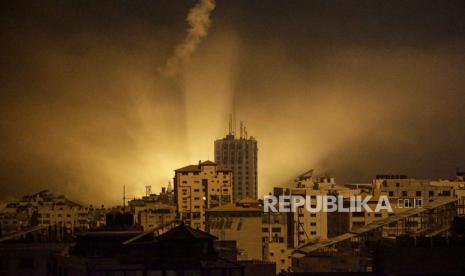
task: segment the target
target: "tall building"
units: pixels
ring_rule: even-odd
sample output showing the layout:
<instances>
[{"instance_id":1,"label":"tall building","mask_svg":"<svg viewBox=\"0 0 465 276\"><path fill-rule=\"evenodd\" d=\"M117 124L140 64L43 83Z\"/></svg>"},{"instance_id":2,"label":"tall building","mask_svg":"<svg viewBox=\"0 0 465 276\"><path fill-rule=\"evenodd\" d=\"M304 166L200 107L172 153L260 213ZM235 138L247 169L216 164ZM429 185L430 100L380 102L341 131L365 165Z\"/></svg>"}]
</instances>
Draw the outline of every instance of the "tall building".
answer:
<instances>
[{"instance_id":1,"label":"tall building","mask_svg":"<svg viewBox=\"0 0 465 276\"><path fill-rule=\"evenodd\" d=\"M237 201L247 197L250 197L254 199L258 199L258 193L257 162L257 154L258 150L257 146L257 142L254 137L247 137L247 131L241 122L240 133L239 139L236 137L235 132L232 127L232 121L230 121L229 133L222 139L216 140L214 145L215 157L215 162L233 171L233 197L234 201Z\"/></svg>"},{"instance_id":2,"label":"tall building","mask_svg":"<svg viewBox=\"0 0 465 276\"><path fill-rule=\"evenodd\" d=\"M181 220L189 226L203 230L205 229L205 213L206 209L232 203L232 174L231 170L226 169L210 161L201 162L200 160L198 165L191 165L175 170L174 184L175 182L174 190L178 215Z\"/></svg>"}]
</instances>

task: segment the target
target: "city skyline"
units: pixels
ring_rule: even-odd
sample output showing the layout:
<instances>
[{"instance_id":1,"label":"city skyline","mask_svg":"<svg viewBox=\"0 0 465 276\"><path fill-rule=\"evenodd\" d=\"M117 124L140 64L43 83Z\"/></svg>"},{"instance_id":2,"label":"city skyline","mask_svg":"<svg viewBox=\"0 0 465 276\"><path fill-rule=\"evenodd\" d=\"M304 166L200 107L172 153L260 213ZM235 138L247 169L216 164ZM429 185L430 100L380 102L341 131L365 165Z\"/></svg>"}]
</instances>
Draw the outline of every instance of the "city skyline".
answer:
<instances>
[{"instance_id":1,"label":"city skyline","mask_svg":"<svg viewBox=\"0 0 465 276\"><path fill-rule=\"evenodd\" d=\"M207 17L199 33L189 31L193 20L185 20L197 1L141 1L135 2L117 1L88 4L76 1L35 3L36 2L6 2L2 14L1 76L0 175L0 200L4 201L29 192L47 188L83 201L117 203L124 184L130 197L144 195L145 184L157 191L172 178L174 169L202 160L214 160L213 142L227 134L229 113L247 122L249 131L259 141L258 196L268 193L273 186L291 183L294 177L311 168L329 173L342 183L367 181L378 173L393 173L425 178L453 177L456 166L464 169L465 133L462 122L465 117L465 75L464 70L465 22L463 1L212 1L202 10ZM182 46L193 41L195 46L186 52ZM172 65L183 67L179 71L168 69Z\"/></svg>"}]
</instances>

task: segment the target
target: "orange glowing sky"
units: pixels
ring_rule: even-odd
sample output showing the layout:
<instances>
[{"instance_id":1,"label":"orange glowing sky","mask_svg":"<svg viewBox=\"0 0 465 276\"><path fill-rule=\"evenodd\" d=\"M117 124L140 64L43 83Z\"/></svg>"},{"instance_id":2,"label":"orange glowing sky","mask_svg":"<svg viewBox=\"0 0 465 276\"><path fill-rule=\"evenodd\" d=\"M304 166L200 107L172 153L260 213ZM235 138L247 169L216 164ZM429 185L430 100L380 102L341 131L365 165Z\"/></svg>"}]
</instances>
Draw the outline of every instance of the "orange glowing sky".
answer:
<instances>
[{"instance_id":1,"label":"orange glowing sky","mask_svg":"<svg viewBox=\"0 0 465 276\"><path fill-rule=\"evenodd\" d=\"M129 197L142 195L149 184L156 193L172 179L174 169L200 160L213 159L213 141L226 135L229 114L234 110L238 119L246 121L249 134L257 138L259 147L259 194L265 194L275 186L289 184L296 175L311 168L333 174L337 181L369 182L375 173L403 173L419 177L450 177L458 165L464 167L465 133L463 122L465 115L465 22L463 1L390 1L380 6L373 1L343 1L337 5L329 1L218 1L211 17L211 28L190 57L181 75L172 78L159 72L185 38L187 25L185 17L196 1L177 3L173 1L116 1L84 4L77 1L52 2L8 3L2 11L2 56L0 126L0 199L4 200L46 188L85 203L119 204L124 184Z\"/></svg>"}]
</instances>

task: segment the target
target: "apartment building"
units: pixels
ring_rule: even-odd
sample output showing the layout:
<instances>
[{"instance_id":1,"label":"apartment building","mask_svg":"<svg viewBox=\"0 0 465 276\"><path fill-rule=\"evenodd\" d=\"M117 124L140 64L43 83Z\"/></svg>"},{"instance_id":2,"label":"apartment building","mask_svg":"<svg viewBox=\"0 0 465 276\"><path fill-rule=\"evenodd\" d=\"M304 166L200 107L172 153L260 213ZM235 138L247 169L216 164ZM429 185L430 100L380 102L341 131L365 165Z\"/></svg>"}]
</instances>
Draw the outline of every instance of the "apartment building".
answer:
<instances>
[{"instance_id":1,"label":"apartment building","mask_svg":"<svg viewBox=\"0 0 465 276\"><path fill-rule=\"evenodd\" d=\"M286 243L268 242L264 244L264 261L270 261L276 263L276 272L284 272L288 271L291 267L291 255L294 249L287 247Z\"/></svg>"},{"instance_id":2,"label":"apartment building","mask_svg":"<svg viewBox=\"0 0 465 276\"><path fill-rule=\"evenodd\" d=\"M174 184L174 192L176 200L177 215L179 219L188 225L194 228L205 229L205 213L207 209L225 205L232 203L233 185L233 175L232 171L216 164L211 161L207 161L203 162L199 161L198 165L191 165L175 170Z\"/></svg>"},{"instance_id":3,"label":"apartment building","mask_svg":"<svg viewBox=\"0 0 465 276\"><path fill-rule=\"evenodd\" d=\"M145 231L152 228L162 227L168 224L173 223L176 219L176 207L173 205L169 205L161 203L155 207L139 210L137 212L137 223L142 226Z\"/></svg>"},{"instance_id":4,"label":"apartment building","mask_svg":"<svg viewBox=\"0 0 465 276\"><path fill-rule=\"evenodd\" d=\"M324 240L338 233L328 229L328 224L332 224L330 220L339 218L330 213L321 211L319 212L310 212L304 207L300 207L294 212L289 214L287 218L288 244L289 247L297 247L311 240ZM304 197L309 196L311 201L311 207L315 209L316 205L317 196L332 195L337 195L346 198L360 194L360 190L348 188L342 185L336 184L335 179L325 175L314 175L313 170L311 170L299 176L298 176L294 183L294 187L288 188L275 187L273 192L275 196L286 195L299 195Z\"/></svg>"},{"instance_id":5,"label":"apartment building","mask_svg":"<svg viewBox=\"0 0 465 276\"><path fill-rule=\"evenodd\" d=\"M146 230L148 229L162 227L167 224L173 223L176 219L176 207L174 199L174 192L170 188L166 189L164 186L160 194L153 194L149 193L145 196L133 199L128 202L129 207L134 216L134 222L139 225L141 225ZM151 186L147 186L149 192Z\"/></svg>"},{"instance_id":6,"label":"apartment building","mask_svg":"<svg viewBox=\"0 0 465 276\"><path fill-rule=\"evenodd\" d=\"M262 217L263 211L258 202L250 198L245 198L235 203L229 204L207 209L207 222L206 226L207 232L219 238L219 240L235 240L237 243L238 260L263 260L262 250L263 246L261 229L262 223Z\"/></svg>"},{"instance_id":7,"label":"apartment building","mask_svg":"<svg viewBox=\"0 0 465 276\"><path fill-rule=\"evenodd\" d=\"M62 232L72 233L76 230L83 230L89 228L89 213L88 209L70 200L63 196L56 196L46 190L36 193L24 196L17 201L7 204L5 209L1 210L0 219L2 234L5 234L22 230L32 226L40 225L39 226L59 228Z\"/></svg>"},{"instance_id":8,"label":"apartment building","mask_svg":"<svg viewBox=\"0 0 465 276\"><path fill-rule=\"evenodd\" d=\"M287 217L291 214L285 213L276 213L268 212L263 214L262 219L262 238L264 247L263 248L263 257L265 261L271 261L276 263L277 272L283 272L288 270L291 265L290 255L293 249L289 247L287 234L288 232Z\"/></svg>"},{"instance_id":9,"label":"apartment building","mask_svg":"<svg viewBox=\"0 0 465 276\"><path fill-rule=\"evenodd\" d=\"M47 205L38 207L38 222L40 226L52 226L56 225L65 229L72 234L76 230L84 230L89 228L88 210L79 205L61 202L58 202L52 205Z\"/></svg>"}]
</instances>

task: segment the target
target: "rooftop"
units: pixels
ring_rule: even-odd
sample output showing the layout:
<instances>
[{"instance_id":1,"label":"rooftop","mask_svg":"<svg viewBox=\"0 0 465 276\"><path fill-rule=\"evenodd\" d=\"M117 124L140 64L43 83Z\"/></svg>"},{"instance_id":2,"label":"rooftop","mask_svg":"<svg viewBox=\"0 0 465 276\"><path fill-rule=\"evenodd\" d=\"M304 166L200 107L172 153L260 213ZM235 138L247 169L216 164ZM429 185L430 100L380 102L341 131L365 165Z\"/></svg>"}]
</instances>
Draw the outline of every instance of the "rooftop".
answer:
<instances>
[{"instance_id":1,"label":"rooftop","mask_svg":"<svg viewBox=\"0 0 465 276\"><path fill-rule=\"evenodd\" d=\"M203 162L199 161L199 164L195 165L189 165L175 170L175 172L201 172L201 167L206 166L216 166L216 170L219 171L232 171L221 166L216 163L208 160Z\"/></svg>"},{"instance_id":2,"label":"rooftop","mask_svg":"<svg viewBox=\"0 0 465 276\"><path fill-rule=\"evenodd\" d=\"M210 212L262 212L262 208L253 207L253 205L247 204L242 204L239 202L235 203L233 203L219 206L217 207L211 208L206 211Z\"/></svg>"}]
</instances>

